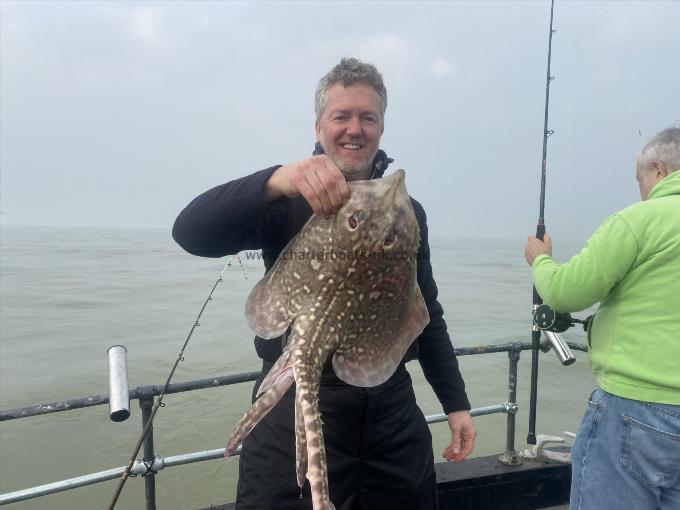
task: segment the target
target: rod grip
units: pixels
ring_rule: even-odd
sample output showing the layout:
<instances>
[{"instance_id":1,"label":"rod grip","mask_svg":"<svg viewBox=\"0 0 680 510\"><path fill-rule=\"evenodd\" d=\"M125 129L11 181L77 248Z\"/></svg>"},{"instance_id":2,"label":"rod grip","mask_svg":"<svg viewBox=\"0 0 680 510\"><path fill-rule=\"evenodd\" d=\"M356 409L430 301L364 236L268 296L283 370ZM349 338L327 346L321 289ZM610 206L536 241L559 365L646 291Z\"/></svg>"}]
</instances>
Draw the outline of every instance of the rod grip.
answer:
<instances>
[{"instance_id":1,"label":"rod grip","mask_svg":"<svg viewBox=\"0 0 680 510\"><path fill-rule=\"evenodd\" d=\"M543 241L545 233L545 225L543 222L539 222L537 225L536 233L536 237L542 241Z\"/></svg>"}]
</instances>

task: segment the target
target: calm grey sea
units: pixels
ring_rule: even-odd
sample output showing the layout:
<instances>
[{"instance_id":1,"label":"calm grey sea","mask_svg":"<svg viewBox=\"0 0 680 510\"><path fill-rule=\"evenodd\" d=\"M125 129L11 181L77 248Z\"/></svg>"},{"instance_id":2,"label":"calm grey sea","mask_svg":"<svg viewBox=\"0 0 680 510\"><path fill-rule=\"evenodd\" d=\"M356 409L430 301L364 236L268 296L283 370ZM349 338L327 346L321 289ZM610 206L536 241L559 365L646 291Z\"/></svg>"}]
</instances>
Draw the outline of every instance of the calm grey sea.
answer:
<instances>
[{"instance_id":1,"label":"calm grey sea","mask_svg":"<svg viewBox=\"0 0 680 510\"><path fill-rule=\"evenodd\" d=\"M172 242L169 231L151 230L3 226L0 232L0 408L5 409L108 392L106 350L113 344L127 346L130 386L163 383L207 295L228 259L203 259L186 254ZM431 240L434 271L447 319L456 347L530 340L531 281L529 269L523 259L523 240ZM108 405L0 423L0 492L7 492L125 465L141 430L141 412L133 400L131 418L118 424L108 419ZM260 369L242 309L250 289L263 273L260 263L244 260L244 270L236 263L226 271L174 377L174 382ZM155 422L156 453L165 456L223 447L230 430L249 404L251 383L168 396L166 407L160 409ZM584 353L576 353L577 363L562 368L552 353L542 354L540 362L538 432L561 435L564 430L576 430L588 393L595 384ZM166 469L157 476L158 509L192 509L233 500L238 459L219 460ZM461 357L460 364L474 408L507 400L507 354ZM117 482L113 481L12 505L17 510L66 508L73 509L106 508ZM474 456L501 453L505 442L505 414L476 418L479 434ZM528 416L530 352L524 352L520 364L517 448L525 447ZM409 363L420 406L426 415L442 411L416 363ZM130 478L117 509L143 509L143 481ZM432 425L436 458L440 456L449 437L446 424ZM565 260L580 248L576 243L562 243L555 247L557 259ZM584 343L585 333L574 329L564 334L568 340Z\"/></svg>"}]
</instances>

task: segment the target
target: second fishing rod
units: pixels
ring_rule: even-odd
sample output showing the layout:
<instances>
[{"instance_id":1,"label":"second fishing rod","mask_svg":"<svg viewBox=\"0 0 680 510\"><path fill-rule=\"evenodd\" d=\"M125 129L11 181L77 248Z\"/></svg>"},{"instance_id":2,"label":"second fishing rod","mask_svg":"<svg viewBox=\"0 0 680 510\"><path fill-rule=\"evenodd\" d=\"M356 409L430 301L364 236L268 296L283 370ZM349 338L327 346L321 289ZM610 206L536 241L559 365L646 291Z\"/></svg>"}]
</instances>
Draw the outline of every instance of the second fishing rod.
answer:
<instances>
[{"instance_id":1,"label":"second fishing rod","mask_svg":"<svg viewBox=\"0 0 680 510\"><path fill-rule=\"evenodd\" d=\"M551 310L545 306L534 285L533 290L533 296L532 355L529 421L527 444L536 444L536 421L539 351L541 347L541 337L546 336L546 344L552 348L564 366L573 363L575 359L568 346L561 338L547 317ZM548 139L554 132L548 129L549 111L550 86L554 78L551 74L552 41L553 35L556 31L553 27L554 11L554 0L551 0L550 20L546 80L541 174L539 214L536 230L536 237L542 241L546 232L544 212L545 208L545 197Z\"/></svg>"}]
</instances>

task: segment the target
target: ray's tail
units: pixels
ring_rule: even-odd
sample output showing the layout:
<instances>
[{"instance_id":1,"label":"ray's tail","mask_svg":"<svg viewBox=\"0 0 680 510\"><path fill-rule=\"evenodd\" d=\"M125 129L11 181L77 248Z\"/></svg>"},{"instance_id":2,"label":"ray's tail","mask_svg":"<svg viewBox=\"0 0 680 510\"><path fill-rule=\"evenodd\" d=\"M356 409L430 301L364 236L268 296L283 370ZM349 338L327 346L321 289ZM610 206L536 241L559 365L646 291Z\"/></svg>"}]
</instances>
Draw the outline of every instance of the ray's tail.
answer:
<instances>
[{"instance_id":1,"label":"ray's tail","mask_svg":"<svg viewBox=\"0 0 680 510\"><path fill-rule=\"evenodd\" d=\"M296 466L297 482L299 487L302 488L306 479L308 465L307 450L307 445L305 427L304 416L300 399L296 394L295 403L295 427L296 449Z\"/></svg>"},{"instance_id":2,"label":"ray's tail","mask_svg":"<svg viewBox=\"0 0 680 510\"><path fill-rule=\"evenodd\" d=\"M307 477L310 482L313 506L313 510L336 510L329 498L329 493L327 471L327 466L321 419L318 407L318 398L315 389L311 389L309 385L303 382L298 382L297 395L303 415L303 422L305 430L307 457Z\"/></svg>"}]
</instances>

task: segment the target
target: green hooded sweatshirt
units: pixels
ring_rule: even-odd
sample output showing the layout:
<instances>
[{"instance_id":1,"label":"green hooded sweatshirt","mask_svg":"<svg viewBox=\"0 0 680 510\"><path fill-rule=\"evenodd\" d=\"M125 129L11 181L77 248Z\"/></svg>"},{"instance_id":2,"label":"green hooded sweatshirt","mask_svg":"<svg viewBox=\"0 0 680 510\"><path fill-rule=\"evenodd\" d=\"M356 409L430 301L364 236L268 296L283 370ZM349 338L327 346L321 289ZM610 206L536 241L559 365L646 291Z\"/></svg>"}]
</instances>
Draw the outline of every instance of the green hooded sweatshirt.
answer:
<instances>
[{"instance_id":1,"label":"green hooded sweatshirt","mask_svg":"<svg viewBox=\"0 0 680 510\"><path fill-rule=\"evenodd\" d=\"M532 266L534 283L543 300L556 311L575 312L600 303L588 336L590 362L599 386L605 391L628 399L667 404L680 404L680 171L675 171L657 183L650 192L648 200L634 204L608 218L589 239L583 249L567 263L559 264L546 254L538 256Z\"/></svg>"}]
</instances>

